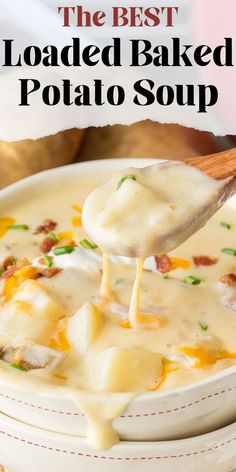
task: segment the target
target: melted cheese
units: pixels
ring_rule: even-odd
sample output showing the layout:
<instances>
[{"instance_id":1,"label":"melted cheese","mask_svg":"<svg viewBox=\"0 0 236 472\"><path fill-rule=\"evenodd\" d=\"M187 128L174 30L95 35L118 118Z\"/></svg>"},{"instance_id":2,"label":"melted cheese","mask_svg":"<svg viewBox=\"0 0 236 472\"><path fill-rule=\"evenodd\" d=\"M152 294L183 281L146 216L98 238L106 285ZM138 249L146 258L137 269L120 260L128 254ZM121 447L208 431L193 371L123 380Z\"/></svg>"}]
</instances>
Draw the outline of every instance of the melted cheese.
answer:
<instances>
[{"instance_id":1,"label":"melted cheese","mask_svg":"<svg viewBox=\"0 0 236 472\"><path fill-rule=\"evenodd\" d=\"M110 275L109 268L109 258L108 256L104 251L103 256L103 261L102 276L101 287L100 292L102 297L107 298L111 295Z\"/></svg>"}]
</instances>

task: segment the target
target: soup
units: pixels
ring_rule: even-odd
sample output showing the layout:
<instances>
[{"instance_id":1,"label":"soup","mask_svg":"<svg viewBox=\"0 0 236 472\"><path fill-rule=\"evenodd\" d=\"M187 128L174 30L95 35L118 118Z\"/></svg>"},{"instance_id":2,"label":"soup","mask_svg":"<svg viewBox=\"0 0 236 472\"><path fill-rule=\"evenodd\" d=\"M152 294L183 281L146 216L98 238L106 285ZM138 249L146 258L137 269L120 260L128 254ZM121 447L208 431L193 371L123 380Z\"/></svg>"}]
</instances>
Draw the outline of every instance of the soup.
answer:
<instances>
[{"instance_id":1,"label":"soup","mask_svg":"<svg viewBox=\"0 0 236 472\"><path fill-rule=\"evenodd\" d=\"M177 248L167 254L148 257L144 264L141 285L139 312L139 323L132 327L129 320L129 307L136 267L134 259L112 256L104 260L101 251L82 229L81 216L84 201L93 188L110 176L105 175L81 180L76 183L65 181L64 188L54 187L45 192L32 194L32 199L21 198L8 207L1 215L0 225L1 289L0 324L1 376L15 376L17 382L36 389L64 387L66 394L73 397L88 419L88 442L98 449L108 448L119 439L112 426L112 420L123 412L133 397L144 392L162 391L198 382L236 363L236 273L235 266L236 246L235 209L225 206L199 231ZM107 399L99 409L95 400L97 393ZM109 276L104 283L105 266L109 264Z\"/></svg>"}]
</instances>

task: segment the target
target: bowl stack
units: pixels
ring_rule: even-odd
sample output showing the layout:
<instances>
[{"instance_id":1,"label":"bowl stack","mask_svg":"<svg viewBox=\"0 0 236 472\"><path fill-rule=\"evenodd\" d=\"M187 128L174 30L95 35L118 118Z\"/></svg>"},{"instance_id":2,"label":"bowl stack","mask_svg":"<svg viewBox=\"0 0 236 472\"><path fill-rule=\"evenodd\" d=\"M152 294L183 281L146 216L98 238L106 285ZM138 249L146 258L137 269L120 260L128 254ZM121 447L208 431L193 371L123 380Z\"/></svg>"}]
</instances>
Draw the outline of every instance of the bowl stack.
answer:
<instances>
[{"instance_id":1,"label":"bowl stack","mask_svg":"<svg viewBox=\"0 0 236 472\"><path fill-rule=\"evenodd\" d=\"M176 472L210 472L212 468L216 472L231 472L236 464L236 423L221 427L223 423L230 421L235 414L235 388L236 370L232 369L206 383L166 394L158 394L145 395L133 401L124 415L115 421L116 429L121 433L121 442L109 450L100 452L92 449L86 444L86 419L70 401L14 391L2 387L0 404L2 412L0 418L0 461L9 472L33 472L37 463L37 472L49 471L54 472L76 472L80 470L84 472L109 472L111 465L116 472L147 471L172 472L174 466Z\"/></svg>"}]
</instances>

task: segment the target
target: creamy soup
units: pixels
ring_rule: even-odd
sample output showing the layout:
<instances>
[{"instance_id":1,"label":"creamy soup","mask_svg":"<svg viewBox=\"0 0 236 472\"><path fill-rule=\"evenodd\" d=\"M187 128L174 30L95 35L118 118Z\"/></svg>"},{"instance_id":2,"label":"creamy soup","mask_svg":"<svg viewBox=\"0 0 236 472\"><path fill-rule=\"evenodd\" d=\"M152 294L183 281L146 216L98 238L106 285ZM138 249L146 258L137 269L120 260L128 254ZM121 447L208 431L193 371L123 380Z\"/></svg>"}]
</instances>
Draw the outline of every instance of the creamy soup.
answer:
<instances>
[{"instance_id":1,"label":"creamy soup","mask_svg":"<svg viewBox=\"0 0 236 472\"><path fill-rule=\"evenodd\" d=\"M131 168L123 170L115 175L104 184L96 188L87 198L83 211L83 226L94 241L107 253L119 255L145 258L151 255L169 252L179 245L200 228L220 206L225 195L227 187L224 181L217 181L207 176L195 168L178 162L170 162L143 167L143 169Z\"/></svg>"},{"instance_id":2,"label":"creamy soup","mask_svg":"<svg viewBox=\"0 0 236 472\"><path fill-rule=\"evenodd\" d=\"M112 426L112 420L123 412L132 398L143 392L157 392L198 382L236 363L236 237L235 210L227 206L223 207L204 227L176 249L170 252L148 257L136 272L135 259L104 255L93 241L84 233L81 223L82 208L87 195L100 183L97 175L94 181L84 179L75 183L65 182L64 189L49 188L47 194L34 194L31 199L22 199L6 209L0 220L0 237L1 292L0 321L1 376L10 379L14 375L17 383L36 389L63 387L66 395L75 400L88 419L88 442L98 449L108 448L119 440ZM132 300L138 311L138 318L133 325L129 317L129 309L135 275L137 287L141 279L140 299ZM105 400L98 406L95 400L97 392ZM142 234L141 226L137 231Z\"/></svg>"}]
</instances>

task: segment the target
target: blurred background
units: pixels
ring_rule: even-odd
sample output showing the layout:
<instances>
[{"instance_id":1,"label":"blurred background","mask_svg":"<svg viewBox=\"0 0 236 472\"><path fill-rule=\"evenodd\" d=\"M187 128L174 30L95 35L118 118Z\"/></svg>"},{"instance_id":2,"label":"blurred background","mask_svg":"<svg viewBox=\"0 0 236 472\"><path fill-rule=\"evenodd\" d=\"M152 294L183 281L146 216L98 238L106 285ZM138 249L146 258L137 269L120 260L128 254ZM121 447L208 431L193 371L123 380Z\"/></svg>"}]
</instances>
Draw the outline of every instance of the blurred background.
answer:
<instances>
[{"instance_id":1,"label":"blurred background","mask_svg":"<svg viewBox=\"0 0 236 472\"><path fill-rule=\"evenodd\" d=\"M89 128L85 130L75 129L63 131L57 134L34 141L28 140L11 143L0 141L0 188L27 176L40 171L76 162L106 158L139 157L166 158L164 159L183 160L190 157L210 154L236 146L236 138L231 136L218 138L211 134L176 125L169 125L161 124L147 120L128 126L119 125L96 128Z\"/></svg>"}]
</instances>

